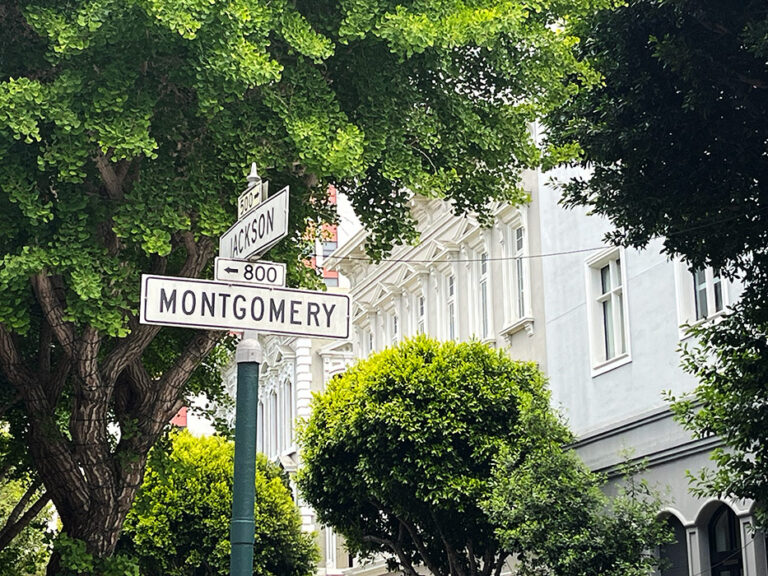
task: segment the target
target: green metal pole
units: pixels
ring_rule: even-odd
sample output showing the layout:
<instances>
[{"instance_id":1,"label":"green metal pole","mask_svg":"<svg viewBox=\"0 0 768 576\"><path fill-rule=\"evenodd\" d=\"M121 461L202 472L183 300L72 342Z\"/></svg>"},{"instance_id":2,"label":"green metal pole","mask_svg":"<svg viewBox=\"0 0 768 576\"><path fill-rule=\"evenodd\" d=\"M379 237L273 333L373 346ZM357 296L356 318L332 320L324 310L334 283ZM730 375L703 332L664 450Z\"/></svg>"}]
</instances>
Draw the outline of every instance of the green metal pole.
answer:
<instances>
[{"instance_id":1,"label":"green metal pole","mask_svg":"<svg viewBox=\"0 0 768 576\"><path fill-rule=\"evenodd\" d=\"M254 519L255 477L255 464L257 429L258 383L259 366L263 359L262 350L257 338L246 333L236 350L237 375L233 501L230 536L231 548L230 576L253 576Z\"/></svg>"}]
</instances>

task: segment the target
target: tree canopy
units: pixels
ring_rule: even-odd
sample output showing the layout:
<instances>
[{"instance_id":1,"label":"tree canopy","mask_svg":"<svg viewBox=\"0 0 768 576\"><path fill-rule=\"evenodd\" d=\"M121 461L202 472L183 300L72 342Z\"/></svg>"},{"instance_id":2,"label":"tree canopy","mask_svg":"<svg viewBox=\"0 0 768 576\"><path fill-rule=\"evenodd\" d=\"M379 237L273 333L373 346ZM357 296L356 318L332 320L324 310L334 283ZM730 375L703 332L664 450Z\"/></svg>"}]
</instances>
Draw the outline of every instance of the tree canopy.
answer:
<instances>
[{"instance_id":1,"label":"tree canopy","mask_svg":"<svg viewBox=\"0 0 768 576\"><path fill-rule=\"evenodd\" d=\"M305 232L331 217L325 190L330 182L348 193L361 220L372 232L369 251L380 256L393 242L415 238L407 205L411 193L437 195L452 200L457 211L481 211L490 199L522 200L515 176L539 157L526 125L596 77L569 50L578 40L561 24L608 0L529 4L496 0L421 2L354 1L194 0L10 0L0 6L0 331L0 363L12 400L22 411L22 437L69 536L86 542L90 554L109 556L143 474L147 453L188 392L215 387L219 357L209 356L220 339L219 334L138 325L139 274L149 272L194 277L209 275L216 238L235 221L235 201L252 160L275 189L291 185L290 238L271 250L268 258L289 263L289 285L313 284L314 273L301 263L309 255Z\"/></svg>"},{"instance_id":2,"label":"tree canopy","mask_svg":"<svg viewBox=\"0 0 768 576\"><path fill-rule=\"evenodd\" d=\"M546 545L580 558L581 547L575 537L578 531L565 529L569 523L592 535L609 533L593 525L600 513L588 506L601 506L597 479L570 453L564 452L563 444L572 438L551 407L545 381L533 363L512 362L505 354L480 343L440 343L422 336L358 362L329 383L327 390L314 398L312 415L299 432L304 464L297 479L302 494L318 513L318 518L344 535L350 552L366 557L384 553L390 568L415 576L417 564L437 575L498 576L510 554L531 560L543 557L554 567L556 555ZM609 551L605 541L593 540L590 545L604 558L621 559L628 565L641 564L644 545L654 540L640 531L635 535L618 534L614 550L625 547L622 553ZM653 525L653 515L631 512L632 525ZM611 563L585 562L582 566L607 568Z\"/></svg>"},{"instance_id":3,"label":"tree canopy","mask_svg":"<svg viewBox=\"0 0 768 576\"><path fill-rule=\"evenodd\" d=\"M234 448L232 442L216 437L195 438L187 432L172 433L167 446L157 446L151 454L145 478L126 520L124 531L118 546L118 551L138 560L141 574L147 576L228 575L229 571L229 525L232 503ZM279 468L261 456L257 462L255 511L254 574L261 576L311 576L315 571L318 553L313 535L302 531L300 518L289 488L285 485Z\"/></svg>"},{"instance_id":4,"label":"tree canopy","mask_svg":"<svg viewBox=\"0 0 768 576\"><path fill-rule=\"evenodd\" d=\"M768 290L768 154L765 143L768 132L768 14L763 3L756 1L631 0L618 8L597 11L577 24L578 56L602 75L603 81L582 90L564 106L548 116L550 144L565 147L579 145L582 164L591 168L590 176L564 183L565 205L584 205L609 219L617 228L608 238L626 246L644 247L652 237L663 236L664 250L695 268L709 265L723 277L740 279L745 289L740 299L721 322L694 327L701 348L688 347L683 367L701 380L693 397L679 400L673 407L683 424L699 436L720 435L728 447L714 452L717 470L697 478L698 489L708 494L756 499L762 524L768 499L768 428L766 422L768 399Z\"/></svg>"}]
</instances>

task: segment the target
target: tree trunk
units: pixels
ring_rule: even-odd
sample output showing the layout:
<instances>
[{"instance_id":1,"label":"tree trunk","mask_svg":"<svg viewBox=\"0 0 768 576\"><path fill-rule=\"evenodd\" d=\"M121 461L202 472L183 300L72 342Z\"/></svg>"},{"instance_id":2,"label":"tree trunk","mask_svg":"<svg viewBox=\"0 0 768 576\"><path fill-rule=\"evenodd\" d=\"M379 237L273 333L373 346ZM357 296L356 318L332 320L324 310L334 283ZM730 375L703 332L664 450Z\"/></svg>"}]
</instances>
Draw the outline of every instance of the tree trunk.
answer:
<instances>
[{"instance_id":1,"label":"tree trunk","mask_svg":"<svg viewBox=\"0 0 768 576\"><path fill-rule=\"evenodd\" d=\"M196 331L176 359L169 359L163 374L151 376L142 364L142 355L160 331L160 327L140 325L134 317L129 325L131 332L126 338L109 339L90 325L78 326L68 321L63 280L43 270L30 279L41 314L34 316L38 321L38 342L25 340L0 323L0 368L21 399L28 421L29 449L36 469L61 518L64 532L70 537L84 541L88 552L99 559L113 555L126 516L142 481L148 452L181 405L184 386L194 371L219 340L221 332ZM191 232L182 232L174 240L175 247L186 251L186 261L179 272L179 276L198 277L212 256L214 245L208 237L195 240ZM53 554L47 573L56 574L65 568L58 554ZM108 429L113 424L120 425L121 435L116 447ZM65 411L71 416L64 432L59 415ZM166 259L158 259L155 272L164 270ZM36 356L25 353L38 347Z\"/></svg>"}]
</instances>

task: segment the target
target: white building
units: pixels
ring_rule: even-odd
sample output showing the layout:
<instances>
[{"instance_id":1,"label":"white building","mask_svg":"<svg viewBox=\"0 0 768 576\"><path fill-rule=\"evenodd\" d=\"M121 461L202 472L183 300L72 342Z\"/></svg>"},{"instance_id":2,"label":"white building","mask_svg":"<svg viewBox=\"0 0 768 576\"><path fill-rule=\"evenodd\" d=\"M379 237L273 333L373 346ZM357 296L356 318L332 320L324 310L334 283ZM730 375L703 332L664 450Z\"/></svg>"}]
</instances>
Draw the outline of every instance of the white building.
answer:
<instances>
[{"instance_id":1,"label":"white building","mask_svg":"<svg viewBox=\"0 0 768 576\"><path fill-rule=\"evenodd\" d=\"M418 197L411 202L422 240L417 246L400 246L380 264L370 264L364 253L365 233L361 230L331 255L326 264L339 269L350 281L353 306L353 354L362 357L396 343L399 339L422 332L441 339L465 340L474 337L508 351L513 358L536 361L549 378L555 404L562 409L578 439L576 449L591 468L614 476L627 455L648 462L647 479L669 489L669 506L660 512L675 530L678 542L661 551L674 563L667 575L768 576L765 536L751 532L751 502L700 500L690 494L686 470L696 471L710 464L707 453L718 444L717 438L693 439L673 420L663 395L666 390L678 395L693 390L696 381L681 369L678 348L688 341L682 324L714 319L738 296L738 289L709 270L690 271L660 254L658 241L643 251L619 249L602 244L609 224L578 209L564 210L550 178L569 176L565 170L544 175L530 171L523 179L532 201L524 207L495 206L492 226L483 229L471 218L455 217L443 201ZM361 574L372 569L358 566L347 573Z\"/></svg>"}]
</instances>

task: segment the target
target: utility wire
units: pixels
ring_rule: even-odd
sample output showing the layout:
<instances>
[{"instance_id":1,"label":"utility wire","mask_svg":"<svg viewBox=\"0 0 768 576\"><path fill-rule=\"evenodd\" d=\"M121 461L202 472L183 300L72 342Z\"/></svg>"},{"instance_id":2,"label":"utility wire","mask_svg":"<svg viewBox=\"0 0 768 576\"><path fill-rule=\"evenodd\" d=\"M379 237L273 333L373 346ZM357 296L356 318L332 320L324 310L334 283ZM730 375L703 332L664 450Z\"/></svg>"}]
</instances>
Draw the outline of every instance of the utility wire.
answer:
<instances>
[{"instance_id":1,"label":"utility wire","mask_svg":"<svg viewBox=\"0 0 768 576\"><path fill-rule=\"evenodd\" d=\"M597 251L610 248L615 246L607 245L603 246L545 253L524 255L486 258L485 261L499 261L541 258ZM445 259L391 258L383 258L377 262L378 264L389 263L419 263L424 264L481 262L483 258ZM665 236L676 236L710 227L719 225L743 218L745 214L741 214L692 226L688 228L670 232ZM335 258L341 261L363 261L373 263L373 259L366 257L344 256ZM752 212L752 216L768 211L768 207ZM328 258L319 254L314 254L315 257Z\"/></svg>"}]
</instances>

